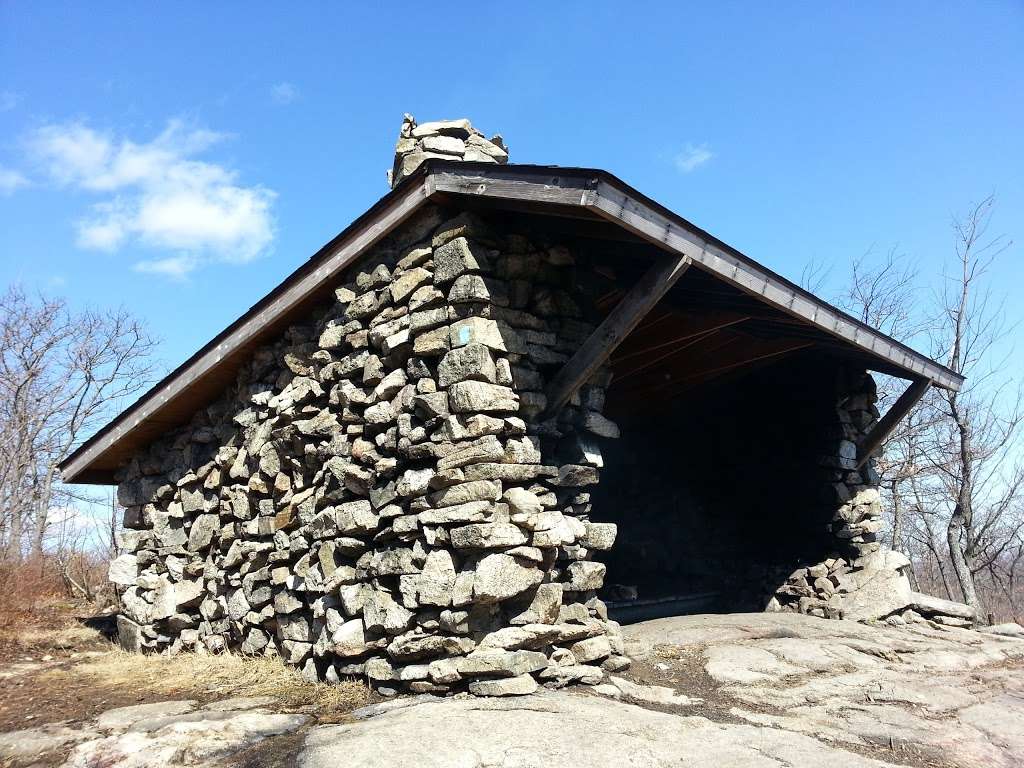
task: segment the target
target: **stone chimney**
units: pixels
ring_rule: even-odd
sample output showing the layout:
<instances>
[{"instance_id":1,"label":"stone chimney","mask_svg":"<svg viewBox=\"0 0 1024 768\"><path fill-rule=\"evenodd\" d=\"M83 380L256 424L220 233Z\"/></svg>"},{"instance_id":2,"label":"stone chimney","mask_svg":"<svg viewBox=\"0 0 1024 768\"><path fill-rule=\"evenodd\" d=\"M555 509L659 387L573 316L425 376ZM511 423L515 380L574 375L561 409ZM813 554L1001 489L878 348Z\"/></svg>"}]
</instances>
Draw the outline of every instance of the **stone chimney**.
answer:
<instances>
[{"instance_id":1,"label":"stone chimney","mask_svg":"<svg viewBox=\"0 0 1024 768\"><path fill-rule=\"evenodd\" d=\"M489 140L479 131L472 127L468 119L445 120L417 124L413 116L405 113L396 147L393 168L387 172L388 182L393 189L404 177L411 175L427 158L435 158L503 164L508 163L508 152L501 135L495 135Z\"/></svg>"}]
</instances>

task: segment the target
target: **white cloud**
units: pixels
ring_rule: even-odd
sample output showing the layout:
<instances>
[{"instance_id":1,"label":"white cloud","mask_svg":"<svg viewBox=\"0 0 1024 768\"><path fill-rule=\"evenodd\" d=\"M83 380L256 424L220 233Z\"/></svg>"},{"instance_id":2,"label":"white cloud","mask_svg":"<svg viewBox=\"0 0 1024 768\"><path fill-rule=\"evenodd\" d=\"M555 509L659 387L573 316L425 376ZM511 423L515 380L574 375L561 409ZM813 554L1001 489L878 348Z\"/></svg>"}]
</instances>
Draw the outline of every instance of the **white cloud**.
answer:
<instances>
[{"instance_id":1,"label":"white cloud","mask_svg":"<svg viewBox=\"0 0 1024 768\"><path fill-rule=\"evenodd\" d=\"M2 91L0 94L0 112L5 112L13 110L19 105L22 100L21 94L10 91Z\"/></svg>"},{"instance_id":2,"label":"white cloud","mask_svg":"<svg viewBox=\"0 0 1024 768\"><path fill-rule=\"evenodd\" d=\"M289 104L297 100L300 95L296 86L289 82L281 82L271 86L271 98L276 104L283 105Z\"/></svg>"},{"instance_id":3,"label":"white cloud","mask_svg":"<svg viewBox=\"0 0 1024 768\"><path fill-rule=\"evenodd\" d=\"M243 263L264 254L274 236L271 208L275 193L263 187L239 185L236 172L222 165L194 158L226 139L226 135L171 121L163 132L145 144L102 133L80 123L52 125L38 129L29 137L29 149L57 183L107 197L91 206L89 213L77 222L79 247L113 251L133 243L152 248L176 251L173 257L139 263L140 270L181 277L207 259Z\"/></svg>"},{"instance_id":4,"label":"white cloud","mask_svg":"<svg viewBox=\"0 0 1024 768\"><path fill-rule=\"evenodd\" d=\"M133 268L138 272L162 275L177 279L183 279L199 265L194 257L187 255L179 255L161 259L141 261L135 264Z\"/></svg>"},{"instance_id":5,"label":"white cloud","mask_svg":"<svg viewBox=\"0 0 1024 768\"><path fill-rule=\"evenodd\" d=\"M695 145L688 143L681 151L674 156L673 162L678 171L685 174L692 172L709 161L715 156L706 143Z\"/></svg>"},{"instance_id":6,"label":"white cloud","mask_svg":"<svg viewBox=\"0 0 1024 768\"><path fill-rule=\"evenodd\" d=\"M5 196L13 194L16 190L29 184L28 179L20 172L0 166L0 196Z\"/></svg>"}]
</instances>

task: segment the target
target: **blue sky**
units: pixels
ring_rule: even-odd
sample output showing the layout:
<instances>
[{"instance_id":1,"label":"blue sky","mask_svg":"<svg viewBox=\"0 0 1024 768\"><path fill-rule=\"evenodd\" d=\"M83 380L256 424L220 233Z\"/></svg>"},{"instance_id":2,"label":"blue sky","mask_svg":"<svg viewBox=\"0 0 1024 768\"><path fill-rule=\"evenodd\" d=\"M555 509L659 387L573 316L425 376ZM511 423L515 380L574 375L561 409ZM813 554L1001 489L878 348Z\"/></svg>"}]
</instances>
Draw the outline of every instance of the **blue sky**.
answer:
<instances>
[{"instance_id":1,"label":"blue sky","mask_svg":"<svg viewBox=\"0 0 1024 768\"><path fill-rule=\"evenodd\" d=\"M258 4L0 3L0 278L66 296L75 304L124 305L141 316L164 341L161 356L171 368L224 327L387 191L385 176L403 111L423 120L467 116L483 131L503 133L514 161L603 167L775 270L796 279L810 259L834 265L833 280L845 273L849 259L871 249L904 251L932 280L951 249L950 216L992 192L998 197L993 229L1024 240L1024 3L958 3L520 3L495 6L439 3L270 5ZM1024 288L1021 245L1014 245L997 267L996 283L1009 293Z\"/></svg>"}]
</instances>

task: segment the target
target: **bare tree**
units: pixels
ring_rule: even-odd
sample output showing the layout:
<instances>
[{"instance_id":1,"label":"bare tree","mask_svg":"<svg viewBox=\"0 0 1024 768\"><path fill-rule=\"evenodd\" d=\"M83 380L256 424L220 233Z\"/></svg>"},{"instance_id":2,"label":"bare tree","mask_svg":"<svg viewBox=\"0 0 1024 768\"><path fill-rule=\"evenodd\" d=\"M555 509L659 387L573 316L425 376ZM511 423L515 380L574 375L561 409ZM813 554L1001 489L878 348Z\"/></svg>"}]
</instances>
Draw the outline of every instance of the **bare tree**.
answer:
<instances>
[{"instance_id":1,"label":"bare tree","mask_svg":"<svg viewBox=\"0 0 1024 768\"><path fill-rule=\"evenodd\" d=\"M1003 301L996 299L985 281L993 261L1011 245L1004 237L988 235L994 199L990 196L973 207L964 219L954 219L956 255L953 272L947 274L938 296L939 312L931 335L933 355L967 380L961 391L940 390L930 404L938 415L925 447L948 506L947 542L952 568L964 600L980 611L983 607L975 581L978 572L993 568L1020 537L1024 522L1017 514L1024 486L1024 468L1018 458L1017 445L1022 418L1021 393L1003 374L1008 353L999 354L1010 330L1006 323Z\"/></svg>"},{"instance_id":2,"label":"bare tree","mask_svg":"<svg viewBox=\"0 0 1024 768\"><path fill-rule=\"evenodd\" d=\"M932 355L968 379L960 392L933 389L895 429L880 449L876 465L880 487L887 499L891 545L911 555L915 579L924 591L941 591L952 599L962 599L981 611L987 595L1014 615L1017 611L1020 568L1024 567L1024 471L1020 459L1021 394L1005 372L1008 332L1003 305L989 287L989 266L1011 245L1005 238L987 236L994 200L988 198L972 208L964 220L954 220L955 248L952 265L937 292L923 296L916 268L893 250L880 260L869 253L853 262L850 281L836 302L856 317L905 343L930 345ZM881 375L878 381L880 408L893 401L907 385L903 380Z\"/></svg>"},{"instance_id":3,"label":"bare tree","mask_svg":"<svg viewBox=\"0 0 1024 768\"><path fill-rule=\"evenodd\" d=\"M57 466L60 460L103 421L120 402L140 391L153 377L151 358L155 343L139 322L123 311L72 311L63 300L31 295L14 285L0 297L0 562L19 562L28 557L41 557L53 524L54 510L64 509L82 500L73 488L61 485Z\"/></svg>"}]
</instances>

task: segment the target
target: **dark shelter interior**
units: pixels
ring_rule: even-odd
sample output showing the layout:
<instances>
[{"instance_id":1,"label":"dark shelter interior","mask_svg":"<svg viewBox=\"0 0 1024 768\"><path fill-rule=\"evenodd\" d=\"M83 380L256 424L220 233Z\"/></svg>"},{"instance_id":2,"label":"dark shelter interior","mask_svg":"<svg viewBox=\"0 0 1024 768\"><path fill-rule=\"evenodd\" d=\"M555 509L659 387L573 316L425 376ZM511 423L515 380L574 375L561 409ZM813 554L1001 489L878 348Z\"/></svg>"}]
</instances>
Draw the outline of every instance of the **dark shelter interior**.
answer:
<instances>
[{"instance_id":1,"label":"dark shelter interior","mask_svg":"<svg viewBox=\"0 0 1024 768\"><path fill-rule=\"evenodd\" d=\"M836 407L848 377L860 375L866 367L816 332L692 268L611 356L612 377L603 412L619 426L620 438L601 442L604 463L599 484L592 490L593 520L618 523L616 546L600 556L608 568L603 596L621 621L684 613L761 611L794 569L834 556L835 542L829 528L835 509L832 456L843 433Z\"/></svg>"},{"instance_id":2,"label":"dark shelter interior","mask_svg":"<svg viewBox=\"0 0 1024 768\"><path fill-rule=\"evenodd\" d=\"M809 355L799 356L689 390L687 396L634 398L613 384L608 394L607 413L618 422L622 437L603 442L604 467L593 497L593 519L618 523L617 545L602 555L608 567L605 597L628 619L629 609L647 605L642 614L762 610L774 591L797 566L822 561L831 546L828 469L818 464L833 425L836 363Z\"/></svg>"}]
</instances>

